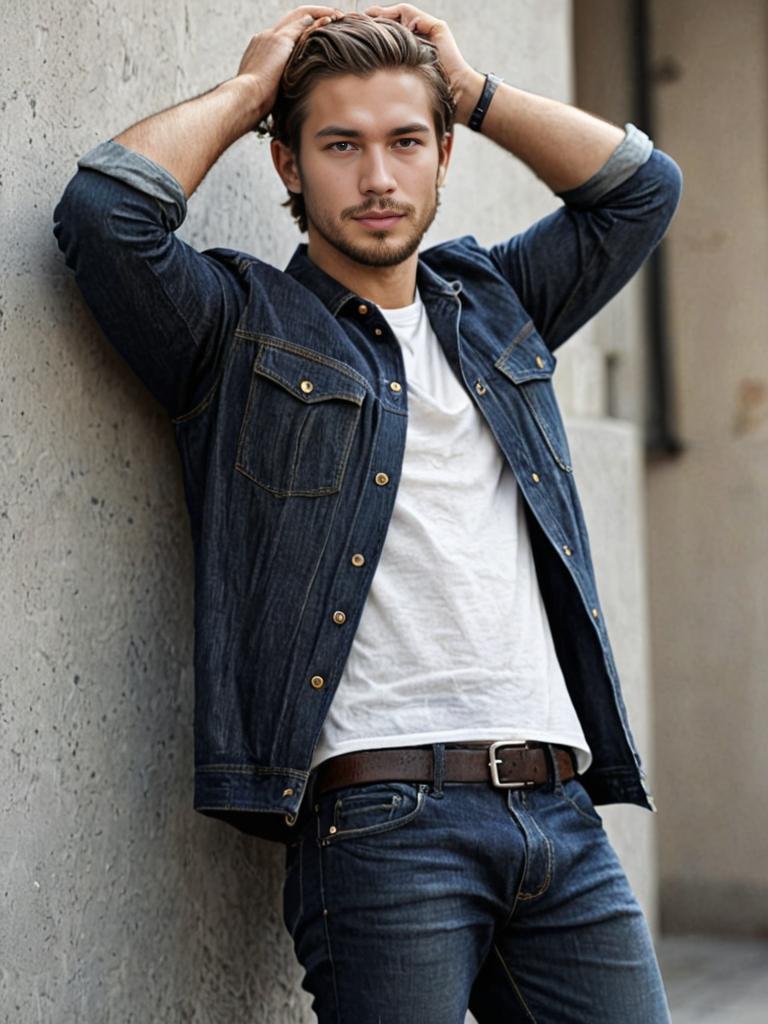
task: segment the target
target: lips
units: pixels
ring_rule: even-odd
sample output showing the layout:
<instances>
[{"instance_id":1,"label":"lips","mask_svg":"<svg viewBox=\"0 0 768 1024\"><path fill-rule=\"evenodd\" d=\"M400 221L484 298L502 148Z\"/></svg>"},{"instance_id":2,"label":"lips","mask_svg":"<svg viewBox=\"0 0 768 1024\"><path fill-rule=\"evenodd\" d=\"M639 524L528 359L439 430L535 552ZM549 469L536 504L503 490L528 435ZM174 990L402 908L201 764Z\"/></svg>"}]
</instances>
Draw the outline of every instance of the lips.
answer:
<instances>
[{"instance_id":1,"label":"lips","mask_svg":"<svg viewBox=\"0 0 768 1024\"><path fill-rule=\"evenodd\" d=\"M357 222L369 227L380 229L395 226L406 215L393 212L369 212L365 214L354 218Z\"/></svg>"}]
</instances>

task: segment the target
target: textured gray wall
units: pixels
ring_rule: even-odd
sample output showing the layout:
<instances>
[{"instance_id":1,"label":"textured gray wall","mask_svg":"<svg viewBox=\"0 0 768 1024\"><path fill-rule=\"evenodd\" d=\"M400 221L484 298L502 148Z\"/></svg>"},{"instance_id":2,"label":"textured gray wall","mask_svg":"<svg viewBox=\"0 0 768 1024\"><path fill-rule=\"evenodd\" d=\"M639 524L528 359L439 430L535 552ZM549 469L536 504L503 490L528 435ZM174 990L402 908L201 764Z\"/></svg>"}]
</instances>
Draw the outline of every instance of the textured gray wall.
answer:
<instances>
[{"instance_id":1,"label":"textured gray wall","mask_svg":"<svg viewBox=\"0 0 768 1024\"><path fill-rule=\"evenodd\" d=\"M2 560L0 678L0 1020L5 1023L297 1024L311 1017L280 917L281 851L192 812L191 556L172 432L161 410L102 340L51 237L51 212L81 153L130 123L233 75L249 36L284 13L284 3L126 0L58 3L38 1L5 11L0 127L3 156L0 333L3 343L0 364L0 549ZM570 92L569 7L565 0L486 3L481 25L464 2L435 0L430 9L448 18L469 60L535 91L566 98ZM222 244L249 250L282 266L298 241L264 143L248 137L226 153L193 200L183 235L199 247ZM462 130L432 241L472 230L485 242L518 230L555 203L531 174L489 143ZM610 538L594 544L605 567L605 608L620 607L621 545ZM599 510L604 482L585 475L585 500ZM604 427L596 420L586 426L586 450ZM648 887L648 864L636 866L636 885ZM623 827L618 843L630 846L633 834Z\"/></svg>"}]
</instances>

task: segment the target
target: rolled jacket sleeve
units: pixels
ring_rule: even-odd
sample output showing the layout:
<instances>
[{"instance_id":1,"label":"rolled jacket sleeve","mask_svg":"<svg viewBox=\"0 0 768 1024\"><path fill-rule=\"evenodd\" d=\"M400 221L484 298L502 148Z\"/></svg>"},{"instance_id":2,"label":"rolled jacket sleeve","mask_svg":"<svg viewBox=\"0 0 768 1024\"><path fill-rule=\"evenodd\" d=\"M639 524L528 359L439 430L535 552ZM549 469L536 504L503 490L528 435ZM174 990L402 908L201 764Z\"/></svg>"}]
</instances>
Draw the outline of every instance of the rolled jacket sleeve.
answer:
<instances>
[{"instance_id":1,"label":"rolled jacket sleeve","mask_svg":"<svg viewBox=\"0 0 768 1024\"><path fill-rule=\"evenodd\" d=\"M577 208L587 208L599 202L602 197L628 180L650 157L654 147L648 136L634 125L630 123L624 126L625 136L602 167L590 178L580 186L557 194L567 205Z\"/></svg>"},{"instance_id":2,"label":"rolled jacket sleeve","mask_svg":"<svg viewBox=\"0 0 768 1024\"><path fill-rule=\"evenodd\" d=\"M187 212L187 203L183 189L175 177L163 167L142 154L132 150L113 140L108 140L99 144L79 159L77 163L78 168L94 170L123 182L137 190L166 204L169 213L173 212L171 229L175 230L183 223Z\"/></svg>"}]
</instances>

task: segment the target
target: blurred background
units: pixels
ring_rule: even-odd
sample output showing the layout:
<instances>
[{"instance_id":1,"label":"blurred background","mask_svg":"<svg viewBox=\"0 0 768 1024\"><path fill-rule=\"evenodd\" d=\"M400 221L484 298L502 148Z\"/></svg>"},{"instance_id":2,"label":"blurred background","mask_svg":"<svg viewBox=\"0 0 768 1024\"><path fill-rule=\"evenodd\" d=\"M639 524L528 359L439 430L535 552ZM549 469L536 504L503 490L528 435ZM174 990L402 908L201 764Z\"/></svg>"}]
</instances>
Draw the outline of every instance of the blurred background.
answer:
<instances>
[{"instance_id":1,"label":"blurred background","mask_svg":"<svg viewBox=\"0 0 768 1024\"><path fill-rule=\"evenodd\" d=\"M172 427L161 410L100 337L50 234L53 209L81 154L134 121L232 77L250 36L275 22L290 6L270 0L89 0L33 0L4 12L5 45L0 73L0 142L2 146L0 281L0 617L0 1020L9 1024L100 1022L107 1024L303 1024L313 1018L280 916L282 849L247 837L192 811L192 560ZM768 653L768 14L765 0L493 0L471 7L456 0L434 0L425 7L448 21L468 61L522 88L573 102L616 123L635 122L679 162L685 177L684 199L667 238L649 266L558 354L557 387L567 420L606 618L659 814L607 807L605 821L656 933L676 1024L763 1022L768 1001L768 743L768 690L763 659ZM250 136L225 153L192 200L181 234L197 248L228 245L284 266L300 238L287 212L266 144ZM486 140L460 128L440 212L425 244L472 232L486 245L522 229L558 203L524 166Z\"/></svg>"}]
</instances>

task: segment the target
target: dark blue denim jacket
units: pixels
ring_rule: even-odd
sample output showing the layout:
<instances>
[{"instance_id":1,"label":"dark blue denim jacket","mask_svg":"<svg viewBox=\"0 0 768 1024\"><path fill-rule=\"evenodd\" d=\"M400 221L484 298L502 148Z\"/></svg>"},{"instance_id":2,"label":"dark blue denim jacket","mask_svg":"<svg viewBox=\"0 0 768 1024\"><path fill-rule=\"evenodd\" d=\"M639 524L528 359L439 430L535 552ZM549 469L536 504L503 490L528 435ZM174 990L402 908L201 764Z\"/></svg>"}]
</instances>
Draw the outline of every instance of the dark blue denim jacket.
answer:
<instances>
[{"instance_id":1,"label":"dark blue denim jacket","mask_svg":"<svg viewBox=\"0 0 768 1024\"><path fill-rule=\"evenodd\" d=\"M285 272L242 252L219 249L199 253L173 235L187 214L184 194L175 179L155 163L108 141L82 159L55 212L57 241L103 331L172 416L181 456L195 557L195 808L255 835L290 842L302 805L312 753L344 667L381 552L396 497L406 437L408 393L399 346L378 308L315 267L300 244ZM661 238L678 202L681 176L675 163L629 125L624 140L602 169L582 186L562 195L564 205L517 236L486 249L469 235L421 252L416 279L431 322L454 370L491 429L524 495L537 573L565 680L594 757L584 782L596 803L627 801L652 807L628 723L602 615L568 445L553 390L554 351L631 278Z\"/></svg>"}]
</instances>

